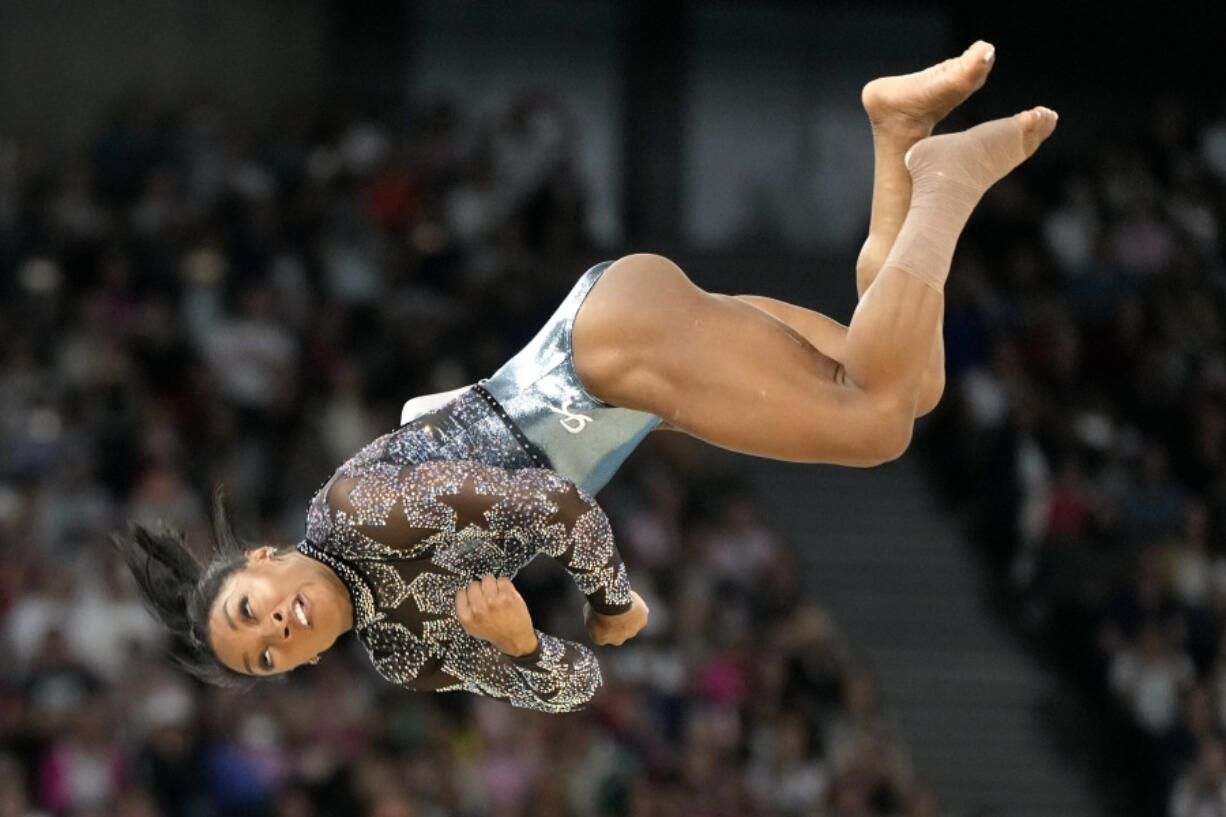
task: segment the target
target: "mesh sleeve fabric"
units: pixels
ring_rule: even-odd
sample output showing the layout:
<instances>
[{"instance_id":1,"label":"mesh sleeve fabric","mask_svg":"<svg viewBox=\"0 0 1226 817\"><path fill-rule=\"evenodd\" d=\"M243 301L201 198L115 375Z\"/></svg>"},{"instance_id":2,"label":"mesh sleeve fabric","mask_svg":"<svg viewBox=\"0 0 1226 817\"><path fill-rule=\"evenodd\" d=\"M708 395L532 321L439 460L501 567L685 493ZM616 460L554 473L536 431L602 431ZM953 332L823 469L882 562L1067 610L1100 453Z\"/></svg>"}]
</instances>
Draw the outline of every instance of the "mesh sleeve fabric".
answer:
<instances>
[{"instance_id":1,"label":"mesh sleeve fabric","mask_svg":"<svg viewBox=\"0 0 1226 817\"><path fill-rule=\"evenodd\" d=\"M577 710L588 703L602 682L599 665L591 650L580 644L537 631L538 649L528 656L513 657L501 652L490 643L474 637L458 628L447 641L429 641L414 637L400 624L386 620L371 624L362 637L380 674L390 681L418 691L449 691L462 690L506 700L514 706L546 712L564 712Z\"/></svg>"},{"instance_id":2,"label":"mesh sleeve fabric","mask_svg":"<svg viewBox=\"0 0 1226 817\"><path fill-rule=\"evenodd\" d=\"M610 615L627 611L632 605L629 581L607 517L593 498L555 472L547 469L506 469L470 462L436 462L404 467L387 464L365 469L371 473L339 479L328 492L328 504L338 516L371 542L367 550L409 556L430 556L452 571L469 573L472 579L488 573L501 576L515 572L537 553L546 553L563 565L596 611Z\"/></svg>"},{"instance_id":3,"label":"mesh sleeve fabric","mask_svg":"<svg viewBox=\"0 0 1226 817\"><path fill-rule=\"evenodd\" d=\"M546 469L506 469L470 462L433 462L408 467L384 463L369 464L337 479L326 495L336 523L332 537L372 586L381 615L359 633L379 670L389 680L420 690L462 689L505 699L517 706L553 712L572 710L588 702L601 682L598 663L588 647L538 632L539 650L528 656L513 658L465 632L455 617L454 594L470 581L484 575L511 576L538 553L547 553L563 564L595 610L612 614L631 607L629 583L606 516L593 499L556 473Z\"/></svg>"},{"instance_id":4,"label":"mesh sleeve fabric","mask_svg":"<svg viewBox=\"0 0 1226 817\"><path fill-rule=\"evenodd\" d=\"M616 546L609 520L594 498L554 472L540 469L528 469L520 472L528 479L549 483L543 497L555 508L540 531L542 552L550 556L564 566L577 586L598 613L615 614L629 610L632 605L629 582L624 563Z\"/></svg>"}]
</instances>

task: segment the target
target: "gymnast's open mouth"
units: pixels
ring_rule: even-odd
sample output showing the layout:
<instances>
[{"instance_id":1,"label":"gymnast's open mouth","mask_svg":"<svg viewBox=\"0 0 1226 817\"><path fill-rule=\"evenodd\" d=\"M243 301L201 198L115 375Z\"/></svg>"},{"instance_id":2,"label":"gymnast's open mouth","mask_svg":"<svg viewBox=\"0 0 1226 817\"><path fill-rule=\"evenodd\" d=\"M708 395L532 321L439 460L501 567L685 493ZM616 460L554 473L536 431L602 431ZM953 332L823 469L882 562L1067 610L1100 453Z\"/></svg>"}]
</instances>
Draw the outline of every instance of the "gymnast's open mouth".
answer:
<instances>
[{"instance_id":1,"label":"gymnast's open mouth","mask_svg":"<svg viewBox=\"0 0 1226 817\"><path fill-rule=\"evenodd\" d=\"M311 606L309 600L300 592L296 596L292 606L293 615L302 626L308 628L312 628Z\"/></svg>"}]
</instances>

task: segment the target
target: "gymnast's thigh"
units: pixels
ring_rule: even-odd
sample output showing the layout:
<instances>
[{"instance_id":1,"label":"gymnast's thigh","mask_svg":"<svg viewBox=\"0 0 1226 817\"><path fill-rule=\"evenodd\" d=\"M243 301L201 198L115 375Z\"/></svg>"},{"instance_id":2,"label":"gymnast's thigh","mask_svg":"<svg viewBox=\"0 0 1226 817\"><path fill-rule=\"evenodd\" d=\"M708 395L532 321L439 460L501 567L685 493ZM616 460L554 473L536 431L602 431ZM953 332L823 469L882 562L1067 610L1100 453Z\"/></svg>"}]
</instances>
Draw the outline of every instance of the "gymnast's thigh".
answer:
<instances>
[{"instance_id":1,"label":"gymnast's thigh","mask_svg":"<svg viewBox=\"0 0 1226 817\"><path fill-rule=\"evenodd\" d=\"M693 284L675 264L657 256L628 256L612 265L592 290L574 325L575 368L591 394L609 404L657 414L667 425L723 447L753 454L797 461L866 464L877 459L875 442L883 429L891 428L893 406L872 400L857 389L837 382L838 365L787 324L738 298L708 293Z\"/></svg>"}]
</instances>

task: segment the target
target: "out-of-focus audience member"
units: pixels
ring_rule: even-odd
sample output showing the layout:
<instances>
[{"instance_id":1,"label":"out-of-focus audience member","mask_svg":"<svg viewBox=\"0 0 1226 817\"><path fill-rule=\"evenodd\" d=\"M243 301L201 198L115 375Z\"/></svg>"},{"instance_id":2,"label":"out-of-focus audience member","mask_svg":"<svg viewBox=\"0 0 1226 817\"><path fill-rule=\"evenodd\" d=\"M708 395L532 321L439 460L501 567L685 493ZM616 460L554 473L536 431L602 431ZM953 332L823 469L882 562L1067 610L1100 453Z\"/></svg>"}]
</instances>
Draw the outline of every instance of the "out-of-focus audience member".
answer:
<instances>
[{"instance_id":1,"label":"out-of-focus audience member","mask_svg":"<svg viewBox=\"0 0 1226 817\"><path fill-rule=\"evenodd\" d=\"M1157 106L1139 134L1116 133L1095 156L1072 157L1066 167L1028 177L1030 188L992 198L960 247L947 296L946 345L950 391L924 435L935 475L968 517L1008 596L1016 623L1094 699L1110 694L1132 738L1108 748L1113 758L1138 758L1113 781L1143 795L1145 815L1224 814L1220 798L1221 736L1226 729L1222 650L1226 635L1226 426L1226 261L1221 236L1226 210L1223 120L1171 102Z\"/></svg>"}]
</instances>

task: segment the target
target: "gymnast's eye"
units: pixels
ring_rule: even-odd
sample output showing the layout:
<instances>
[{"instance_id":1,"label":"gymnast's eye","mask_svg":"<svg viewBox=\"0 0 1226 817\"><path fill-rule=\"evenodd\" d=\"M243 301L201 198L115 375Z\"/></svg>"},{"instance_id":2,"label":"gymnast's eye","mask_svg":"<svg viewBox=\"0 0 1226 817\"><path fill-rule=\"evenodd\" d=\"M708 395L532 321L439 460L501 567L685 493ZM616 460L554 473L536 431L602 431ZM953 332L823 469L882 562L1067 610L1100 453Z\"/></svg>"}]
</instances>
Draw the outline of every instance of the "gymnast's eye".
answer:
<instances>
[{"instance_id":1,"label":"gymnast's eye","mask_svg":"<svg viewBox=\"0 0 1226 817\"><path fill-rule=\"evenodd\" d=\"M240 609L244 618L249 621L254 621L254 616L252 613L249 603L249 597L243 597L240 603Z\"/></svg>"}]
</instances>

